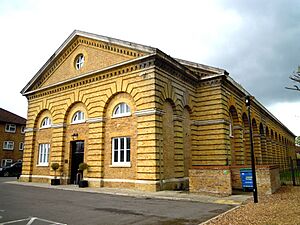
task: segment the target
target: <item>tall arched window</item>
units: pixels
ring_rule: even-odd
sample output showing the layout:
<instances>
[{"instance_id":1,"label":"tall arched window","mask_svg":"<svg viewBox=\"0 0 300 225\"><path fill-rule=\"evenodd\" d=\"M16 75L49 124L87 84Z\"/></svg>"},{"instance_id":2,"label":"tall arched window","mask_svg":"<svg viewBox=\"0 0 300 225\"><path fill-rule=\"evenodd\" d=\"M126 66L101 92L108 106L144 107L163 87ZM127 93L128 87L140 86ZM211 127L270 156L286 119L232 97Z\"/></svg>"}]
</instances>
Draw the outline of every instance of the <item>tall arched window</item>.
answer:
<instances>
[{"instance_id":1,"label":"tall arched window","mask_svg":"<svg viewBox=\"0 0 300 225\"><path fill-rule=\"evenodd\" d=\"M84 122L85 117L84 112L80 111L78 111L73 115L72 119L72 123L80 123Z\"/></svg>"},{"instance_id":2,"label":"tall arched window","mask_svg":"<svg viewBox=\"0 0 300 225\"><path fill-rule=\"evenodd\" d=\"M46 128L51 127L51 119L48 117L46 117L42 120L40 128L41 127L42 128Z\"/></svg>"},{"instance_id":3,"label":"tall arched window","mask_svg":"<svg viewBox=\"0 0 300 225\"><path fill-rule=\"evenodd\" d=\"M127 116L131 115L130 108L126 103L122 102L123 103L119 103L115 108L113 112L113 115L111 116L116 117L120 117Z\"/></svg>"}]
</instances>

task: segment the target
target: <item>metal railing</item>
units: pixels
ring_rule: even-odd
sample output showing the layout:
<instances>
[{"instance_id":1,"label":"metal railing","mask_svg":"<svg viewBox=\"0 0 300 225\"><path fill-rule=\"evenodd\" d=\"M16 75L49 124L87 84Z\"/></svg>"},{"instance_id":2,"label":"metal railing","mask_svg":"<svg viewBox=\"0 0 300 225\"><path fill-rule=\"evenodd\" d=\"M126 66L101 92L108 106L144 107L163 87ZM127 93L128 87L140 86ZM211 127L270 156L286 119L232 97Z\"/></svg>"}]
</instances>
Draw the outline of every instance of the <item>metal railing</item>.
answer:
<instances>
[{"instance_id":1,"label":"metal railing","mask_svg":"<svg viewBox=\"0 0 300 225\"><path fill-rule=\"evenodd\" d=\"M294 159L290 159L289 168L284 170L281 170L280 172L280 176L281 184L286 185L300 186L300 160Z\"/></svg>"}]
</instances>

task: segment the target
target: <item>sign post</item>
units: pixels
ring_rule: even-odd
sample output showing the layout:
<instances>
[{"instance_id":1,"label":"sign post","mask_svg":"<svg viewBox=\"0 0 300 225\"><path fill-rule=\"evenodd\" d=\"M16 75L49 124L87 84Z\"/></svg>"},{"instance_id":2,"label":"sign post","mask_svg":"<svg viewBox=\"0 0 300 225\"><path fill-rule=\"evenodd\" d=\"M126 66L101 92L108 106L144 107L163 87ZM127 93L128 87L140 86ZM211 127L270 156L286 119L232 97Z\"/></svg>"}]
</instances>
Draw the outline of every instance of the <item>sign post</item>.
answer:
<instances>
[{"instance_id":1,"label":"sign post","mask_svg":"<svg viewBox=\"0 0 300 225\"><path fill-rule=\"evenodd\" d=\"M253 187L253 191L254 203L258 203L257 186L256 175L255 164L255 160L253 144L252 129L252 124L250 111L251 101L253 97L248 95L247 97L246 95L245 103L247 107L248 111L248 116L250 131L250 144L251 150L250 148L251 154L251 159L252 175Z\"/></svg>"}]
</instances>

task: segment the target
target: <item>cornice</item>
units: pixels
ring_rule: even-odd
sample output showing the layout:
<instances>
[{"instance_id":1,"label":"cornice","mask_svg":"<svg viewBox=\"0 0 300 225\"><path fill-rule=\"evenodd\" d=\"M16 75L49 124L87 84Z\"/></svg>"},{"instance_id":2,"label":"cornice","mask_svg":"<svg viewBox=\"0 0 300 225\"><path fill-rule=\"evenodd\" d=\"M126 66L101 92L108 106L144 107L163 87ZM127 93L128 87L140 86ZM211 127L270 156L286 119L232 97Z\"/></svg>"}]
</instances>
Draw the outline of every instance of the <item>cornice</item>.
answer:
<instances>
[{"instance_id":1,"label":"cornice","mask_svg":"<svg viewBox=\"0 0 300 225\"><path fill-rule=\"evenodd\" d=\"M154 62L155 66L156 67L160 69L166 73L172 75L178 79L179 79L193 85L194 86L196 86L198 82L198 78L189 70L183 66L177 65L179 64L178 62L174 60L175 62L175 64L172 62L165 59L167 58L157 57Z\"/></svg>"},{"instance_id":2,"label":"cornice","mask_svg":"<svg viewBox=\"0 0 300 225\"><path fill-rule=\"evenodd\" d=\"M85 121L88 123L92 123L105 122L105 119L102 117L97 117L93 118L89 118Z\"/></svg>"},{"instance_id":3,"label":"cornice","mask_svg":"<svg viewBox=\"0 0 300 225\"><path fill-rule=\"evenodd\" d=\"M108 67L98 70L83 74L79 76L75 77L44 87L24 93L22 94L26 96L30 95L27 99L33 99L66 90L78 87L79 86L84 85L106 79L116 76L120 76L126 73L136 72L137 71L142 72L146 70L150 69L154 66L154 62L153 55L147 55L142 57L128 61L124 62Z\"/></svg>"},{"instance_id":4,"label":"cornice","mask_svg":"<svg viewBox=\"0 0 300 225\"><path fill-rule=\"evenodd\" d=\"M192 124L198 126L209 125L224 124L229 125L230 123L230 122L224 119L219 119L215 120L192 120Z\"/></svg>"},{"instance_id":5,"label":"cornice","mask_svg":"<svg viewBox=\"0 0 300 225\"><path fill-rule=\"evenodd\" d=\"M28 128L27 126L24 130L25 133L28 133L37 131L37 129L35 128Z\"/></svg>"},{"instance_id":6,"label":"cornice","mask_svg":"<svg viewBox=\"0 0 300 225\"><path fill-rule=\"evenodd\" d=\"M60 123L58 124L52 124L51 127L54 128L63 128L67 126L66 123Z\"/></svg>"},{"instance_id":7,"label":"cornice","mask_svg":"<svg viewBox=\"0 0 300 225\"><path fill-rule=\"evenodd\" d=\"M163 115L164 113L164 111L159 109L154 108L152 109L148 109L136 111L134 114L139 117L141 116L156 115Z\"/></svg>"}]
</instances>

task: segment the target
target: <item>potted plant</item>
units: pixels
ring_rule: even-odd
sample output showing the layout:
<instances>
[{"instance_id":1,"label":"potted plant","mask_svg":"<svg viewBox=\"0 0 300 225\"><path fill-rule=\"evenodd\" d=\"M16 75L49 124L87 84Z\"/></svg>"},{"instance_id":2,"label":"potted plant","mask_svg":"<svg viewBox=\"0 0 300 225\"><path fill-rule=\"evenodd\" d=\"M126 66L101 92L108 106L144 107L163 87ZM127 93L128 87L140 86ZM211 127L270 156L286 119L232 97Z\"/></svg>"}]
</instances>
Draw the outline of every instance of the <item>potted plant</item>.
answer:
<instances>
[{"instance_id":1,"label":"potted plant","mask_svg":"<svg viewBox=\"0 0 300 225\"><path fill-rule=\"evenodd\" d=\"M53 163L52 162L51 167L54 171L55 175L54 174L54 179L51 179L51 185L59 185L60 184L60 180L58 179L57 179L56 175L56 171L59 167L59 164L57 163Z\"/></svg>"},{"instance_id":2,"label":"potted plant","mask_svg":"<svg viewBox=\"0 0 300 225\"><path fill-rule=\"evenodd\" d=\"M82 179L80 180L78 184L79 184L79 187L88 187L88 181L83 179L84 169L85 171L88 167L88 164L83 162L84 163L80 163L79 166L79 171L81 171L82 175Z\"/></svg>"}]
</instances>

